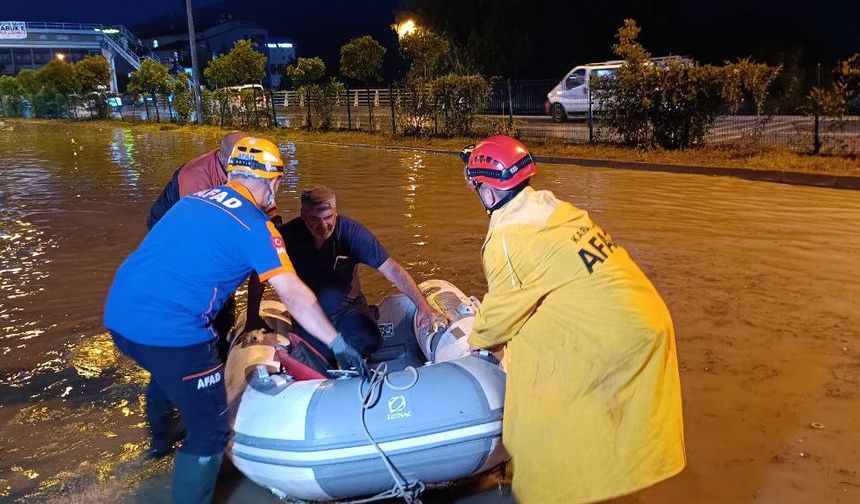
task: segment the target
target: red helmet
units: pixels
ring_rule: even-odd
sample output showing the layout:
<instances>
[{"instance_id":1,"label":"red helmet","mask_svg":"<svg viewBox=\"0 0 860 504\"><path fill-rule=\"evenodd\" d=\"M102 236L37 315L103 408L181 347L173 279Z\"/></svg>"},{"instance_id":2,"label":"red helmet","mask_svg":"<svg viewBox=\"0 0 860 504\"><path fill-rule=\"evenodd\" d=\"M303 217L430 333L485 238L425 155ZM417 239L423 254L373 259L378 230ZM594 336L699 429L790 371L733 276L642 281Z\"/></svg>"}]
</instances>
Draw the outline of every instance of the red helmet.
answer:
<instances>
[{"instance_id":1,"label":"red helmet","mask_svg":"<svg viewBox=\"0 0 860 504\"><path fill-rule=\"evenodd\" d=\"M465 173L466 179L475 187L484 183L501 190L509 190L519 185L537 172L535 162L525 146L520 142L505 135L495 135L484 140L471 149L467 147L461 155L466 164Z\"/></svg>"}]
</instances>

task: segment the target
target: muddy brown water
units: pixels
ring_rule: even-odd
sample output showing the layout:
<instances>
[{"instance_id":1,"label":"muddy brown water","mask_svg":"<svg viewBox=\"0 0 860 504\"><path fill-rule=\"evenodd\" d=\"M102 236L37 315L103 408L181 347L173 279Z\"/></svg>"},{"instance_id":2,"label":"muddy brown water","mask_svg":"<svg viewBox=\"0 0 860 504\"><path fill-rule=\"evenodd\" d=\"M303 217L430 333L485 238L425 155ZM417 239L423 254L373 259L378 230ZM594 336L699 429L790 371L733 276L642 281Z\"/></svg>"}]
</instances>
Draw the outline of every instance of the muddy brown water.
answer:
<instances>
[{"instance_id":1,"label":"muddy brown water","mask_svg":"<svg viewBox=\"0 0 860 504\"><path fill-rule=\"evenodd\" d=\"M860 502L860 262L860 192L780 185L727 178L542 165L535 184L584 207L634 256L664 296L675 318L683 385L689 467L678 477L622 501L635 502ZM0 501L36 501L110 485L139 488L135 500L164 501L166 465L137 462L146 443L142 396L143 373L116 352L101 326L102 305L115 268L144 236L147 209L177 166L215 145L217 138L182 132L147 132L103 125L13 122L0 131L0 463ZM478 253L488 221L475 197L466 191L458 159L447 156L288 142L278 139L293 153L278 202L288 218L296 215L300 188L323 183L337 189L340 211L365 223L418 280L444 277L479 298L485 289ZM378 273L364 270L361 278L371 301L393 292ZM268 498L245 480L218 499L233 502Z\"/></svg>"}]
</instances>

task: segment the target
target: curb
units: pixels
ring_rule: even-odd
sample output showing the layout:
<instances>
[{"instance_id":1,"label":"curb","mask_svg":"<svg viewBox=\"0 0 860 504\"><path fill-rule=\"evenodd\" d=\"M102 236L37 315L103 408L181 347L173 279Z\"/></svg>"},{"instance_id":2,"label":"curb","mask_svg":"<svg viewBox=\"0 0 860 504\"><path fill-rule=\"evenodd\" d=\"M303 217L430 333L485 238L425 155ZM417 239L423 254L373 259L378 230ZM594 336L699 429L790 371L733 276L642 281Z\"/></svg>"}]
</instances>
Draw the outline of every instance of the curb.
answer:
<instances>
[{"instance_id":1,"label":"curb","mask_svg":"<svg viewBox=\"0 0 860 504\"><path fill-rule=\"evenodd\" d=\"M860 190L860 176L851 176L771 170L761 170L746 168L659 164L631 161L621 161L601 159L572 158L545 156L534 156L537 162L553 164L566 164L590 167L702 175L709 176L726 176L753 181L768 182L804 186L854 190ZM367 148L397 151L408 151L444 155L459 156L459 152L441 149L401 146L392 146L365 144L347 144L334 142L313 140L303 140L298 142L345 147Z\"/></svg>"}]
</instances>

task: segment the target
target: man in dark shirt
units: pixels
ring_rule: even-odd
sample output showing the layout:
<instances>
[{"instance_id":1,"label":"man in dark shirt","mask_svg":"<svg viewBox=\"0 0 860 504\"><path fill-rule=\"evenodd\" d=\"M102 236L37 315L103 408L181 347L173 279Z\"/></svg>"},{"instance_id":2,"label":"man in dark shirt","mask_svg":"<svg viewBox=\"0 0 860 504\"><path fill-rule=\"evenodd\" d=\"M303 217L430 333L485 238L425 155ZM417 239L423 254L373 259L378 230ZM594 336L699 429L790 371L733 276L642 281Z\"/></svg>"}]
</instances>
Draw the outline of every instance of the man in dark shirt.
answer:
<instances>
[{"instance_id":1,"label":"man in dark shirt","mask_svg":"<svg viewBox=\"0 0 860 504\"><path fill-rule=\"evenodd\" d=\"M419 330L429 329L436 320L442 321L442 316L433 310L419 290L416 283L400 264L391 257L376 237L364 226L351 218L337 215L335 194L331 189L321 186L303 191L301 197L301 216L277 228L285 241L287 251L299 277L310 287L317 297L320 305L335 327L350 339L349 343L366 358L378 348L383 339L361 290L357 268L358 264L364 264L378 270L389 281L416 304L416 314ZM249 285L247 328L253 329L265 326L259 316L259 305L262 294L262 285ZM294 330L328 358L332 357L329 348L309 335L300 325L294 324Z\"/></svg>"}]
</instances>

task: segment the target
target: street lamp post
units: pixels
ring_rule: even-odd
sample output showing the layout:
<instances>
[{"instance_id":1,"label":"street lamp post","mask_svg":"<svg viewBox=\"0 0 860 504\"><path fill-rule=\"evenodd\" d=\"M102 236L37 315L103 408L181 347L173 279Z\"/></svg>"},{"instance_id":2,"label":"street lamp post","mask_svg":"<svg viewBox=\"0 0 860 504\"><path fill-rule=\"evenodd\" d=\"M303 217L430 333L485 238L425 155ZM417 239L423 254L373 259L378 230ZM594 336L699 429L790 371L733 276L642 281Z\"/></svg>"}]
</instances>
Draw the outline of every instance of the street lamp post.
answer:
<instances>
[{"instance_id":1,"label":"street lamp post","mask_svg":"<svg viewBox=\"0 0 860 504\"><path fill-rule=\"evenodd\" d=\"M200 82L200 75L198 65L196 49L196 39L194 27L191 0L186 0L186 6L188 25L189 38L192 66L195 107L198 124L203 124L203 116Z\"/></svg>"}]
</instances>

